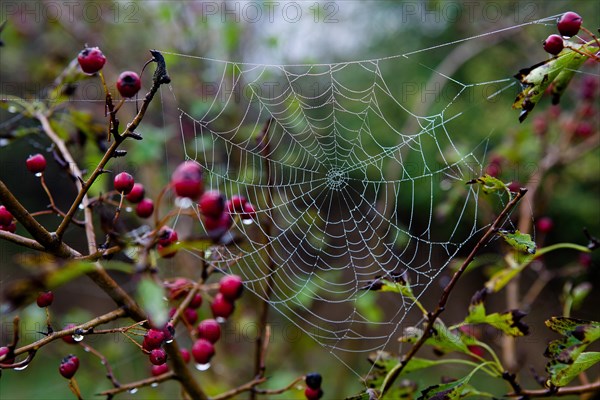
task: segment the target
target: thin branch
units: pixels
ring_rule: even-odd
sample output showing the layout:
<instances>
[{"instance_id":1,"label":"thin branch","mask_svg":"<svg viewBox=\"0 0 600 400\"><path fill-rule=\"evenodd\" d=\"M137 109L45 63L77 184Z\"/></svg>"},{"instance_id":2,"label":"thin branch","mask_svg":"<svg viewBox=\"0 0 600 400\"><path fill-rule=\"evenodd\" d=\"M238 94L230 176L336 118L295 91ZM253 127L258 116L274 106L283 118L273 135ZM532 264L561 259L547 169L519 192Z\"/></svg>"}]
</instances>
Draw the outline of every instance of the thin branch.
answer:
<instances>
[{"instance_id":1,"label":"thin branch","mask_svg":"<svg viewBox=\"0 0 600 400\"><path fill-rule=\"evenodd\" d=\"M120 387L104 391L97 394L99 396L113 396L120 393L134 389L138 389L142 387L150 386L154 383L159 383L176 378L174 371L169 371L156 377L152 377L122 385Z\"/></svg>"},{"instance_id":2,"label":"thin branch","mask_svg":"<svg viewBox=\"0 0 600 400\"><path fill-rule=\"evenodd\" d=\"M506 394L506 396L511 397L519 397L523 396L528 397L554 397L571 395L575 395L594 392L600 391L600 380L590 384L577 386L567 387L563 387L556 389L522 390L519 392L514 392Z\"/></svg>"},{"instance_id":3,"label":"thin branch","mask_svg":"<svg viewBox=\"0 0 600 400\"><path fill-rule=\"evenodd\" d=\"M116 389L122 385L115 379L114 373L110 364L105 356L97 350L86 343L81 342L79 343L86 351L91 353L100 359L103 366L105 366L107 372L106 376L111 382Z\"/></svg>"},{"instance_id":4,"label":"thin branch","mask_svg":"<svg viewBox=\"0 0 600 400\"><path fill-rule=\"evenodd\" d=\"M305 380L305 376L300 376L283 388L277 389L255 389L254 391L258 394L281 394L286 392L293 388L296 385L301 382Z\"/></svg>"},{"instance_id":5,"label":"thin branch","mask_svg":"<svg viewBox=\"0 0 600 400\"><path fill-rule=\"evenodd\" d=\"M232 398L237 395L248 391L252 391L256 386L267 381L268 378L262 377L253 380L242 385L236 388L230 390L226 392L220 394L216 396L211 397L211 400L224 400Z\"/></svg>"},{"instance_id":6,"label":"thin branch","mask_svg":"<svg viewBox=\"0 0 600 400\"><path fill-rule=\"evenodd\" d=\"M33 250L42 251L47 251L44 247L35 240L21 236L21 235L16 234L6 231L0 230L0 238L5 240Z\"/></svg>"},{"instance_id":7,"label":"thin branch","mask_svg":"<svg viewBox=\"0 0 600 400\"><path fill-rule=\"evenodd\" d=\"M411 359L412 359L425 342L432 334L435 321L444 310L448 299L453 289L460 278L481 248L485 246L501 226L504 220L523 196L527 193L527 189L522 188L506 206L494 221L483 236L474 247L459 269L455 272L450 281L445 287L441 296L436 310L428 316L427 324L422 335L419 339L411 348L398 365L392 369L385 379L382 385L381 392L383 397L390 388Z\"/></svg>"}]
</instances>

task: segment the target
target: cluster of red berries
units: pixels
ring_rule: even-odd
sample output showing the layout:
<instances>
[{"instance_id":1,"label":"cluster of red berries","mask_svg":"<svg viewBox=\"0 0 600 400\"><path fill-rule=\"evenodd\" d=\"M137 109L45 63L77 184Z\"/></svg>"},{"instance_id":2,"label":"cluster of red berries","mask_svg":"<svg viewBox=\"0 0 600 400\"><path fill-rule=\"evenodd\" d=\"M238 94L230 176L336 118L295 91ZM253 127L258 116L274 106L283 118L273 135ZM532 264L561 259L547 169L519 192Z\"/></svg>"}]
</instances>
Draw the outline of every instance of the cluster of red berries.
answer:
<instances>
[{"instance_id":1,"label":"cluster of red berries","mask_svg":"<svg viewBox=\"0 0 600 400\"><path fill-rule=\"evenodd\" d=\"M7 231L11 233L15 233L16 231L16 224L13 215L7 210L5 206L0 206L0 230L5 231Z\"/></svg>"},{"instance_id":2,"label":"cluster of red berries","mask_svg":"<svg viewBox=\"0 0 600 400\"><path fill-rule=\"evenodd\" d=\"M102 52L97 46L92 48L86 48L80 52L77 58L82 71L88 74L93 74L97 73L102 69L106 62L106 58ZM136 95L141 88L141 81L139 75L132 71L124 71L119 75L116 86L118 91L123 98L130 98Z\"/></svg>"},{"instance_id":3,"label":"cluster of red berries","mask_svg":"<svg viewBox=\"0 0 600 400\"><path fill-rule=\"evenodd\" d=\"M145 197L145 190L142 184L138 183L135 183L134 179L128 172L122 172L114 177L114 187L117 192L122 193L129 202L136 204L135 213L141 218L148 218L154 213L154 202L150 199Z\"/></svg>"},{"instance_id":4,"label":"cluster of red berries","mask_svg":"<svg viewBox=\"0 0 600 400\"><path fill-rule=\"evenodd\" d=\"M581 16L574 12L567 12L560 17L557 22L557 27L560 35L554 34L550 35L543 43L544 50L553 55L559 54L564 49L564 41L563 37L569 38L578 34L582 24L582 20Z\"/></svg>"},{"instance_id":5,"label":"cluster of red berries","mask_svg":"<svg viewBox=\"0 0 600 400\"><path fill-rule=\"evenodd\" d=\"M304 393L307 400L316 400L320 399L323 395L323 391L321 388L322 380L322 376L318 373L311 373L306 375L305 380L307 386Z\"/></svg>"}]
</instances>

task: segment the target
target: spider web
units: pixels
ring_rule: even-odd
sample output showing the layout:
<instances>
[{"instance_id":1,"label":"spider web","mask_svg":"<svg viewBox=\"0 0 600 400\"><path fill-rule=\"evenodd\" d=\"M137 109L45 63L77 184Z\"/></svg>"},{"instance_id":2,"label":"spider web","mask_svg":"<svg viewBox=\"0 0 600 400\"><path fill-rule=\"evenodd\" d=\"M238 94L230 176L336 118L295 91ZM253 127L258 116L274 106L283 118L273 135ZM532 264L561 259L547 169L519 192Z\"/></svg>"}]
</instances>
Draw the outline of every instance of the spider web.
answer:
<instances>
[{"instance_id":1,"label":"spider web","mask_svg":"<svg viewBox=\"0 0 600 400\"><path fill-rule=\"evenodd\" d=\"M415 301L396 293L374 293L366 289L377 276L392 280L399 275L408 280L417 299L421 299L433 282L457 255L487 226L479 223L478 187L464 183L482 174L485 143L473 144L464 139L464 132L454 132L452 123L482 109L475 107L514 86L512 78L507 77L485 82L461 82L435 70L430 55L440 48L485 39L501 31L494 32L386 58L328 64L267 65L226 61L166 52L191 68L208 71L201 77L205 84L198 88L204 105L193 110L180 109L180 130L186 157L199 163L204 168L206 189L218 189L228 197L240 193L257 208L255 223L247 224L236 218L228 244L198 255L230 267L230 272L243 276L247 288L266 301L338 358L345 353L364 353L383 349L396 339ZM445 79L444 96L438 95L424 115L414 111L430 77ZM401 75L416 63L431 74L420 79ZM514 29L555 20L555 16L505 29ZM383 308L383 315L368 313L374 303ZM442 221L439 216L450 203L451 210ZM174 81L171 89L175 96L180 89ZM483 92L489 93L475 101L471 99Z\"/></svg>"}]
</instances>

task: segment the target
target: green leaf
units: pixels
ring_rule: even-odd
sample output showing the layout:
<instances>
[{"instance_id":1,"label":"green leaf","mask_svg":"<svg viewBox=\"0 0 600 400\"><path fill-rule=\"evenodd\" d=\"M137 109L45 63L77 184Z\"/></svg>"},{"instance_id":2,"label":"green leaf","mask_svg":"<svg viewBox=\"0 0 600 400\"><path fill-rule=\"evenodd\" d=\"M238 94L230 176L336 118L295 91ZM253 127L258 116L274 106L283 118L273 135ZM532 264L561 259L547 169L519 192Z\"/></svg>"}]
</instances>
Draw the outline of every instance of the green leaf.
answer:
<instances>
[{"instance_id":1,"label":"green leaf","mask_svg":"<svg viewBox=\"0 0 600 400\"><path fill-rule=\"evenodd\" d=\"M467 182L467 184L473 184L477 183L482 185L482 189L485 194L488 194L496 192L507 192L510 196L510 190L507 184L498 179L487 174L486 174L478 178Z\"/></svg>"},{"instance_id":2,"label":"green leaf","mask_svg":"<svg viewBox=\"0 0 600 400\"><path fill-rule=\"evenodd\" d=\"M519 310L513 310L502 313L498 313L486 314L486 310L484 304L486 289L483 289L474 296L469 307L469 313L465 319L465 322L471 324L486 324L496 328L511 336L523 336L529 334L529 327L520 321L526 314Z\"/></svg>"},{"instance_id":3,"label":"green leaf","mask_svg":"<svg viewBox=\"0 0 600 400\"><path fill-rule=\"evenodd\" d=\"M136 294L136 299L141 307L156 326L162 326L168 321L168 303L164 300L165 292L163 286L152 279L147 277L140 281Z\"/></svg>"},{"instance_id":4,"label":"green leaf","mask_svg":"<svg viewBox=\"0 0 600 400\"><path fill-rule=\"evenodd\" d=\"M383 383L385 378L393 368L399 364L399 358L388 352L383 351L379 351L369 355L368 359L373 365L373 367L365 379L365 384L369 389L365 392L348 399L378 399L378 397L372 397L378 395L376 388L380 388ZM416 389L416 385L411 382L404 380L395 385L387 392L386 397L393 399L412 399ZM430 366L436 361L414 358L409 363L402 372L404 374L408 372L407 369L413 371Z\"/></svg>"},{"instance_id":5,"label":"green leaf","mask_svg":"<svg viewBox=\"0 0 600 400\"><path fill-rule=\"evenodd\" d=\"M600 360L600 353L594 352L584 353L584 350L592 343L600 338L600 322L581 320L572 318L560 317L554 317L545 322L550 329L564 336L549 343L544 355L550 359L546 366L546 370L549 375L549 384L556 386L565 386L581 372L589 368Z\"/></svg>"},{"instance_id":6,"label":"green leaf","mask_svg":"<svg viewBox=\"0 0 600 400\"><path fill-rule=\"evenodd\" d=\"M519 80L523 86L522 90L517 96L513 104L513 109L519 109L523 110L519 117L520 122L523 122L531 111L539 101L548 87L552 84L552 88L553 104L558 104L562 95L576 72L588 58L566 47L559 55L550 59L534 65L531 67L520 70L515 76ZM579 45L569 41L570 46L582 51L594 53L598 50L596 47L587 44Z\"/></svg>"},{"instance_id":7,"label":"green leaf","mask_svg":"<svg viewBox=\"0 0 600 400\"><path fill-rule=\"evenodd\" d=\"M468 348L468 344L472 344L466 342L467 337L459 332L449 330L441 321L436 321L434 324L434 332L430 337L426 339L425 344L435 347L436 351L443 354L455 351L461 352L466 354L470 354L470 350ZM403 335L398 340L401 342L415 344L423 334L423 330L415 327L411 327L406 329L405 328Z\"/></svg>"},{"instance_id":8,"label":"green leaf","mask_svg":"<svg viewBox=\"0 0 600 400\"><path fill-rule=\"evenodd\" d=\"M499 229L498 233L507 243L518 251L524 253L531 254L535 254L536 250L536 243L532 240L530 235L522 233L518 230L511 232L500 230Z\"/></svg>"}]
</instances>

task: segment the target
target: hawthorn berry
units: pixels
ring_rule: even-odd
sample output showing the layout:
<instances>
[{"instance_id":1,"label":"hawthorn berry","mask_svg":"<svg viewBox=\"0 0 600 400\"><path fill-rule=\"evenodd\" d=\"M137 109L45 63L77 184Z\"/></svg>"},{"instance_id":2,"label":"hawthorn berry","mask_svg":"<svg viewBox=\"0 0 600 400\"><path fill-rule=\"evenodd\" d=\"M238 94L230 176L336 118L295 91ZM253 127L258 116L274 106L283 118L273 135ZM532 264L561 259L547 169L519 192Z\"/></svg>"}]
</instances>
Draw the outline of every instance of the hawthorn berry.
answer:
<instances>
[{"instance_id":1,"label":"hawthorn berry","mask_svg":"<svg viewBox=\"0 0 600 400\"><path fill-rule=\"evenodd\" d=\"M225 198L219 191L213 190L203 193L199 201L199 205L200 211L203 215L212 217L217 218L223 213L225 206Z\"/></svg>"},{"instance_id":2,"label":"hawthorn berry","mask_svg":"<svg viewBox=\"0 0 600 400\"><path fill-rule=\"evenodd\" d=\"M67 335L60 338L65 342L69 344L77 344L77 340L76 342L72 335ZM72 323L65 326L64 326L63 330L70 329L75 327L78 325Z\"/></svg>"},{"instance_id":3,"label":"hawthorn berry","mask_svg":"<svg viewBox=\"0 0 600 400\"><path fill-rule=\"evenodd\" d=\"M244 206L243 208L243 212L241 216L242 221L243 220L250 220L254 218L256 214L256 211L254 207L251 203L247 202Z\"/></svg>"},{"instance_id":4,"label":"hawthorn berry","mask_svg":"<svg viewBox=\"0 0 600 400\"><path fill-rule=\"evenodd\" d=\"M175 335L175 329L172 323L168 322L164 327L162 330L165 335L165 341L166 343L170 343L173 339Z\"/></svg>"},{"instance_id":5,"label":"hawthorn berry","mask_svg":"<svg viewBox=\"0 0 600 400\"><path fill-rule=\"evenodd\" d=\"M79 53L77 58L80 66L84 73L93 74L101 70L104 65L106 61L106 58L98 47L91 48L85 48Z\"/></svg>"},{"instance_id":6,"label":"hawthorn berry","mask_svg":"<svg viewBox=\"0 0 600 400\"><path fill-rule=\"evenodd\" d=\"M202 294L197 293L192 299L188 306L191 308L198 308L202 305L203 299L204 298L200 295Z\"/></svg>"},{"instance_id":7,"label":"hawthorn berry","mask_svg":"<svg viewBox=\"0 0 600 400\"><path fill-rule=\"evenodd\" d=\"M52 291L48 291L44 292L40 292L37 298L36 302L38 306L38 307L43 308L47 307L51 305L54 299L54 295Z\"/></svg>"},{"instance_id":8,"label":"hawthorn berry","mask_svg":"<svg viewBox=\"0 0 600 400\"><path fill-rule=\"evenodd\" d=\"M154 376L158 376L163 374L169 371L169 368L167 364L165 362L164 364L156 365L152 365L151 368L151 374Z\"/></svg>"},{"instance_id":9,"label":"hawthorn berry","mask_svg":"<svg viewBox=\"0 0 600 400\"><path fill-rule=\"evenodd\" d=\"M484 348L478 345L468 345L467 347L468 349L474 356L483 357L485 354Z\"/></svg>"},{"instance_id":10,"label":"hawthorn berry","mask_svg":"<svg viewBox=\"0 0 600 400\"><path fill-rule=\"evenodd\" d=\"M146 333L143 340L142 347L146 350L150 351L159 348L162 344L165 338L165 333L162 331L157 329L151 328Z\"/></svg>"},{"instance_id":11,"label":"hawthorn berry","mask_svg":"<svg viewBox=\"0 0 600 400\"><path fill-rule=\"evenodd\" d=\"M555 34L551 34L543 43L544 50L550 54L555 55L559 54L563 50L564 46L563 38L559 35Z\"/></svg>"},{"instance_id":12,"label":"hawthorn berry","mask_svg":"<svg viewBox=\"0 0 600 400\"><path fill-rule=\"evenodd\" d=\"M226 299L230 301L234 301L240 297L243 291L243 281L241 277L236 275L228 275L223 277L220 281L219 291Z\"/></svg>"},{"instance_id":13,"label":"hawthorn berry","mask_svg":"<svg viewBox=\"0 0 600 400\"><path fill-rule=\"evenodd\" d=\"M15 233L16 231L16 224L14 221L7 225L0 225L0 230L5 231L12 233Z\"/></svg>"},{"instance_id":14,"label":"hawthorn berry","mask_svg":"<svg viewBox=\"0 0 600 400\"><path fill-rule=\"evenodd\" d=\"M62 376L67 379L71 379L75 374L79 366L79 361L77 357L71 354L61 360L61 363L59 367L59 371Z\"/></svg>"},{"instance_id":15,"label":"hawthorn berry","mask_svg":"<svg viewBox=\"0 0 600 400\"><path fill-rule=\"evenodd\" d=\"M144 186L140 183L135 183L132 188L130 192L127 194L126 198L129 202L134 203L138 203L144 199L145 194L145 190Z\"/></svg>"},{"instance_id":16,"label":"hawthorn berry","mask_svg":"<svg viewBox=\"0 0 600 400\"><path fill-rule=\"evenodd\" d=\"M318 389L321 387L322 381L322 376L318 373L310 373L306 375L305 380L307 386L313 389Z\"/></svg>"},{"instance_id":17,"label":"hawthorn berry","mask_svg":"<svg viewBox=\"0 0 600 400\"><path fill-rule=\"evenodd\" d=\"M209 341L203 338L196 340L192 347L192 355L195 361L199 364L208 364L215 353L214 345Z\"/></svg>"},{"instance_id":18,"label":"hawthorn berry","mask_svg":"<svg viewBox=\"0 0 600 400\"><path fill-rule=\"evenodd\" d=\"M190 352L186 349L184 348L180 348L180 353L185 363L187 363L191 360L191 356Z\"/></svg>"},{"instance_id":19,"label":"hawthorn berry","mask_svg":"<svg viewBox=\"0 0 600 400\"><path fill-rule=\"evenodd\" d=\"M119 75L117 83L117 88L121 96L127 98L131 98L140 90L141 86L141 82L140 78L138 74L132 71L124 71Z\"/></svg>"},{"instance_id":20,"label":"hawthorn berry","mask_svg":"<svg viewBox=\"0 0 600 400\"><path fill-rule=\"evenodd\" d=\"M7 210L5 206L0 206L0 225L2 226L6 226L10 225L13 221L13 215Z\"/></svg>"},{"instance_id":21,"label":"hawthorn berry","mask_svg":"<svg viewBox=\"0 0 600 400\"><path fill-rule=\"evenodd\" d=\"M591 136L592 135L594 131L593 126L588 122L584 121L579 123L576 127L574 132L575 136L582 138L586 138Z\"/></svg>"},{"instance_id":22,"label":"hawthorn berry","mask_svg":"<svg viewBox=\"0 0 600 400\"><path fill-rule=\"evenodd\" d=\"M197 330L199 338L206 339L212 343L216 343L220 339L221 333L221 329L219 323L214 319L208 319L201 321L198 325Z\"/></svg>"},{"instance_id":23,"label":"hawthorn berry","mask_svg":"<svg viewBox=\"0 0 600 400\"><path fill-rule=\"evenodd\" d=\"M223 294L219 292L215 296L211 304L211 308L214 318L221 318L225 319L229 317L233 312L235 308L234 304L229 300L223 296Z\"/></svg>"},{"instance_id":24,"label":"hawthorn berry","mask_svg":"<svg viewBox=\"0 0 600 400\"><path fill-rule=\"evenodd\" d=\"M1 364L10 364L14 363L15 358L11 355L12 353L9 347L5 346L2 347L0 347L0 357L1 359L4 355L5 356L7 357L0 361Z\"/></svg>"},{"instance_id":25,"label":"hawthorn berry","mask_svg":"<svg viewBox=\"0 0 600 400\"><path fill-rule=\"evenodd\" d=\"M233 220L230 214L226 213L222 213L220 217L216 218L211 217L207 216L204 219L204 226L206 231L208 235L211 239L216 240L220 238L226 231L230 229L233 224Z\"/></svg>"},{"instance_id":26,"label":"hawthorn berry","mask_svg":"<svg viewBox=\"0 0 600 400\"><path fill-rule=\"evenodd\" d=\"M579 258L578 256L578 261L583 267L588 268L592 265L592 256L588 253L580 253Z\"/></svg>"},{"instance_id":27,"label":"hawthorn berry","mask_svg":"<svg viewBox=\"0 0 600 400\"><path fill-rule=\"evenodd\" d=\"M37 174L42 172L46 169L47 163L45 158L42 154L37 154L29 156L26 161L26 166L28 170L32 173Z\"/></svg>"},{"instance_id":28,"label":"hawthorn berry","mask_svg":"<svg viewBox=\"0 0 600 400\"><path fill-rule=\"evenodd\" d=\"M536 226L539 231L543 233L547 233L551 231L553 229L554 225L554 224L553 220L549 217L543 217L539 219L538 219L536 223Z\"/></svg>"},{"instance_id":29,"label":"hawthorn berry","mask_svg":"<svg viewBox=\"0 0 600 400\"><path fill-rule=\"evenodd\" d=\"M160 348L158 348L152 350L149 356L150 362L154 365L160 365L165 363L167 359L167 355L164 349Z\"/></svg>"},{"instance_id":30,"label":"hawthorn berry","mask_svg":"<svg viewBox=\"0 0 600 400\"><path fill-rule=\"evenodd\" d=\"M582 21L582 17L576 13L569 11L564 14L558 19L557 23L557 27L559 32L562 36L571 37L577 35L581 27Z\"/></svg>"},{"instance_id":31,"label":"hawthorn berry","mask_svg":"<svg viewBox=\"0 0 600 400\"><path fill-rule=\"evenodd\" d=\"M173 173L171 179L171 184L178 197L186 197L195 200L201 195L203 191L202 170L199 164L191 161L187 161L180 164Z\"/></svg>"},{"instance_id":32,"label":"hawthorn berry","mask_svg":"<svg viewBox=\"0 0 600 400\"><path fill-rule=\"evenodd\" d=\"M137 215L141 218L146 218L150 217L153 213L154 209L154 204L152 200L147 198L145 198L137 204L135 211Z\"/></svg>"},{"instance_id":33,"label":"hawthorn berry","mask_svg":"<svg viewBox=\"0 0 600 400\"><path fill-rule=\"evenodd\" d=\"M135 182L133 177L129 173L125 172L122 172L115 176L114 181L114 186L115 190L126 195L126 194L130 193L133 188Z\"/></svg>"},{"instance_id":34,"label":"hawthorn berry","mask_svg":"<svg viewBox=\"0 0 600 400\"><path fill-rule=\"evenodd\" d=\"M177 278L172 282L167 284L167 288L169 289L169 298L172 300L176 300L181 298L185 296L189 292L191 283L188 279L182 278Z\"/></svg>"},{"instance_id":35,"label":"hawthorn berry","mask_svg":"<svg viewBox=\"0 0 600 400\"><path fill-rule=\"evenodd\" d=\"M166 226L162 227L158 233L158 244L164 246L168 246L178 241L178 235L176 231L169 227ZM186 282L187 284L187 279Z\"/></svg>"},{"instance_id":36,"label":"hawthorn berry","mask_svg":"<svg viewBox=\"0 0 600 400\"><path fill-rule=\"evenodd\" d=\"M198 315L197 311L193 308L184 308L183 315L184 319L190 324L192 325L196 323L198 319Z\"/></svg>"},{"instance_id":37,"label":"hawthorn berry","mask_svg":"<svg viewBox=\"0 0 600 400\"><path fill-rule=\"evenodd\" d=\"M304 393L307 400L316 400L320 399L323 395L323 392L321 388L314 389L310 387L307 387Z\"/></svg>"},{"instance_id":38,"label":"hawthorn berry","mask_svg":"<svg viewBox=\"0 0 600 400\"><path fill-rule=\"evenodd\" d=\"M240 195L233 195L227 202L226 204L228 212L232 214L236 213L240 213L244 211L244 206L247 202L246 198Z\"/></svg>"}]
</instances>

